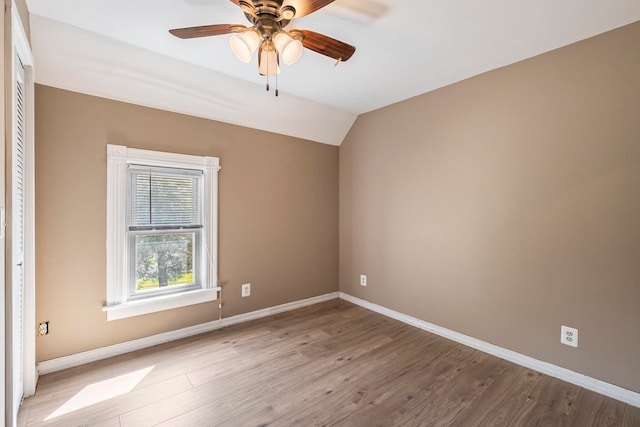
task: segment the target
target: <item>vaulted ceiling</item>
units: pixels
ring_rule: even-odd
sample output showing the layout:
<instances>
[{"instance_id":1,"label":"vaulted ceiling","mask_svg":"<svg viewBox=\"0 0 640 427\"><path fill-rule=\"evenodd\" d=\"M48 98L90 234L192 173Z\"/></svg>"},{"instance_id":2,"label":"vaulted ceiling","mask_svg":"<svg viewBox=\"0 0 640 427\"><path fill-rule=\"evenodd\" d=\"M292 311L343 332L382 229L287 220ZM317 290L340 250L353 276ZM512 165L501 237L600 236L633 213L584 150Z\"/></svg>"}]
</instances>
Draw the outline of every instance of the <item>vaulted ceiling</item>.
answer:
<instances>
[{"instance_id":1,"label":"vaulted ceiling","mask_svg":"<svg viewBox=\"0 0 640 427\"><path fill-rule=\"evenodd\" d=\"M278 81L280 96L265 90L266 79L258 74L256 57L248 64L239 61L229 49L229 35L185 40L175 38L167 32L172 28L223 23L246 25L247 21L239 8L227 0L27 0L31 16L31 38L35 59L35 82L65 89L236 124L339 146L358 115L640 20L640 0L540 0L533 2L506 0L467 1L457 0L339 0L312 14L293 21L291 27L316 31L356 46L358 50L349 61L334 67L334 60L307 50L296 64L283 66Z\"/></svg>"}]
</instances>

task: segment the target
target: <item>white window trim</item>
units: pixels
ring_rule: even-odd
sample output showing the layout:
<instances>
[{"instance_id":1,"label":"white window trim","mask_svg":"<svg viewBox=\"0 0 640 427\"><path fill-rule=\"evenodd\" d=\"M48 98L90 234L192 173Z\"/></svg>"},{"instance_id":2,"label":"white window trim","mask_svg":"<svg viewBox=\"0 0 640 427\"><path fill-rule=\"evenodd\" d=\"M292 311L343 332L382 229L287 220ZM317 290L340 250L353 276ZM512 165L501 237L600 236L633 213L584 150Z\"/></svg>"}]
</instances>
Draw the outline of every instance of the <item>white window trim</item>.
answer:
<instances>
[{"instance_id":1,"label":"white window trim","mask_svg":"<svg viewBox=\"0 0 640 427\"><path fill-rule=\"evenodd\" d=\"M106 304L103 308L109 321L216 300L218 295L217 276L217 203L219 158L170 153L129 148L125 146L107 144L107 297ZM126 220L127 176L128 165L132 163L165 167L180 167L203 170L204 176L204 197L203 204L206 208L204 243L208 250L205 272L202 289L188 291L128 301L128 268Z\"/></svg>"}]
</instances>

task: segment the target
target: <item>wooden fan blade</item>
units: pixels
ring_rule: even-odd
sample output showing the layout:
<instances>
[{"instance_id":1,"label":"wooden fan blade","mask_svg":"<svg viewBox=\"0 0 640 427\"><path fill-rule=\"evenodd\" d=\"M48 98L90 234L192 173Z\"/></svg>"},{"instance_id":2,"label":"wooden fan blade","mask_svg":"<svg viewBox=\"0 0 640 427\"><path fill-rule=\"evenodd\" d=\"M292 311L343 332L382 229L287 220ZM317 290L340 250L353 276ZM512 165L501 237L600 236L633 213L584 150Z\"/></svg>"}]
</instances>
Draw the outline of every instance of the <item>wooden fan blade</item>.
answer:
<instances>
[{"instance_id":1,"label":"wooden fan blade","mask_svg":"<svg viewBox=\"0 0 640 427\"><path fill-rule=\"evenodd\" d=\"M302 43L305 48L309 49L321 54L343 62L351 58L356 49L355 47L322 34L307 30L299 30L291 30L291 32L300 32L304 37Z\"/></svg>"},{"instance_id":2,"label":"wooden fan blade","mask_svg":"<svg viewBox=\"0 0 640 427\"><path fill-rule=\"evenodd\" d=\"M175 36L184 39L221 35L233 33L241 31L246 28L246 26L237 24L218 24L216 25L211 25L172 29L168 31Z\"/></svg>"},{"instance_id":3,"label":"wooden fan blade","mask_svg":"<svg viewBox=\"0 0 640 427\"><path fill-rule=\"evenodd\" d=\"M310 14L326 6L335 1L336 0L286 0L283 2L283 6L293 6L296 11L295 18L299 18Z\"/></svg>"}]
</instances>

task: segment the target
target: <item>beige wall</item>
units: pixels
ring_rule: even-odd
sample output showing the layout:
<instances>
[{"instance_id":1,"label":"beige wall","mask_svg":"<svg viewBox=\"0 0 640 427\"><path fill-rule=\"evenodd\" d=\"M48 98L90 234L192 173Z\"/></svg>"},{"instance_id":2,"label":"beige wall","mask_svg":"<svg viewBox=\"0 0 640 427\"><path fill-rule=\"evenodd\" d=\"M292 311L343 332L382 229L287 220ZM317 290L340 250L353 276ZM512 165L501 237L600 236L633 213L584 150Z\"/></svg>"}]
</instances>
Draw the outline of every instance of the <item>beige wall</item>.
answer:
<instances>
[{"instance_id":1,"label":"beige wall","mask_svg":"<svg viewBox=\"0 0 640 427\"><path fill-rule=\"evenodd\" d=\"M506 348L636 391L640 390L640 80L640 22L591 39L518 63L359 117L340 149L340 290L347 293ZM561 324L579 328L579 349L570 348L559 343ZM359 287L359 274L368 274L368 287Z\"/></svg>"},{"instance_id":2,"label":"beige wall","mask_svg":"<svg viewBox=\"0 0 640 427\"><path fill-rule=\"evenodd\" d=\"M338 273L338 148L274 134L69 92L44 86L36 86L36 193L37 321L50 320L50 334L37 339L37 360L41 361L215 320L219 316L216 302L109 322L101 309L106 297L105 271L106 197L106 144L111 143L137 148L200 155L219 156L222 168L219 178L219 264L224 317L337 291ZM241 283L252 282L252 296L241 299Z\"/></svg>"}]
</instances>

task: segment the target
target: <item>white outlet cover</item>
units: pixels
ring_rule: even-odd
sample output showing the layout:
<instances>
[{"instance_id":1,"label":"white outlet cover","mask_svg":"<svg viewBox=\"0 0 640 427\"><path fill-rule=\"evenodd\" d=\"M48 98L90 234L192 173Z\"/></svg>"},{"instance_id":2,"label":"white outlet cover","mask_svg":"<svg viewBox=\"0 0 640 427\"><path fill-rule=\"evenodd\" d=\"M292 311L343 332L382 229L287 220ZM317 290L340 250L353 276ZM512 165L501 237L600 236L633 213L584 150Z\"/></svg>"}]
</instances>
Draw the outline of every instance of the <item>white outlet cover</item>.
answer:
<instances>
[{"instance_id":1,"label":"white outlet cover","mask_svg":"<svg viewBox=\"0 0 640 427\"><path fill-rule=\"evenodd\" d=\"M578 329L565 326L561 326L561 343L570 346L578 348Z\"/></svg>"},{"instance_id":2,"label":"white outlet cover","mask_svg":"<svg viewBox=\"0 0 640 427\"><path fill-rule=\"evenodd\" d=\"M367 276L365 275L360 275L360 285L366 287L367 285Z\"/></svg>"},{"instance_id":3,"label":"white outlet cover","mask_svg":"<svg viewBox=\"0 0 640 427\"><path fill-rule=\"evenodd\" d=\"M250 296L251 290L251 284L249 283L247 283L242 285L242 297L246 297Z\"/></svg>"}]
</instances>

